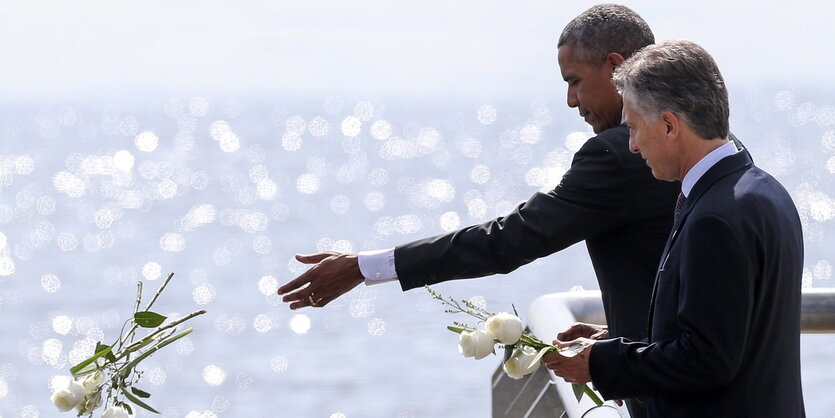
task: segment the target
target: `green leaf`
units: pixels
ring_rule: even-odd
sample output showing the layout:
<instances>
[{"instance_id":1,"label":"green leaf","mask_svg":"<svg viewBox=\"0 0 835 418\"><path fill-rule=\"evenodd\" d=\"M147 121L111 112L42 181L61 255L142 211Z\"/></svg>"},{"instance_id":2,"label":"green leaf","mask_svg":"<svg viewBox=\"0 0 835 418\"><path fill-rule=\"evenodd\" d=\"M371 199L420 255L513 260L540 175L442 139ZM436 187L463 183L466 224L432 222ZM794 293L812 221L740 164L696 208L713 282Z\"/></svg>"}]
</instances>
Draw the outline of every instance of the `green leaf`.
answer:
<instances>
[{"instance_id":1,"label":"green leaf","mask_svg":"<svg viewBox=\"0 0 835 418\"><path fill-rule=\"evenodd\" d=\"M97 342L97 345L95 349L95 352L99 352L112 347L105 345L100 342ZM116 362L116 358L114 354L113 355L112 350L106 353L104 357L113 363Z\"/></svg>"},{"instance_id":2,"label":"green leaf","mask_svg":"<svg viewBox=\"0 0 835 418\"><path fill-rule=\"evenodd\" d=\"M502 365L503 364L509 360L512 355L514 348L515 350L515 345L504 345L504 349L505 349L504 353L504 357L502 361Z\"/></svg>"},{"instance_id":3,"label":"green leaf","mask_svg":"<svg viewBox=\"0 0 835 418\"><path fill-rule=\"evenodd\" d=\"M150 311L142 311L134 314L134 320L136 324L142 327L147 328L153 328L157 327L163 323L167 317Z\"/></svg>"},{"instance_id":4,"label":"green leaf","mask_svg":"<svg viewBox=\"0 0 835 418\"><path fill-rule=\"evenodd\" d=\"M131 392L137 396L141 398L146 399L150 397L152 395L149 393L132 386L131 388Z\"/></svg>"},{"instance_id":5,"label":"green leaf","mask_svg":"<svg viewBox=\"0 0 835 418\"><path fill-rule=\"evenodd\" d=\"M582 386L583 390L597 406L602 406L603 402L597 395L587 384L582 384L584 385L576 385L578 386Z\"/></svg>"},{"instance_id":6,"label":"green leaf","mask_svg":"<svg viewBox=\"0 0 835 418\"><path fill-rule=\"evenodd\" d=\"M122 392L125 396L125 397L138 406L143 408L151 412L159 414L159 412L152 407L148 405L132 394L124 388L122 388Z\"/></svg>"},{"instance_id":7,"label":"green leaf","mask_svg":"<svg viewBox=\"0 0 835 418\"><path fill-rule=\"evenodd\" d=\"M572 384L573 391L578 402L579 402L583 395L585 386L584 384Z\"/></svg>"},{"instance_id":8,"label":"green leaf","mask_svg":"<svg viewBox=\"0 0 835 418\"><path fill-rule=\"evenodd\" d=\"M95 361L111 352L111 347L108 347L100 351L97 351L93 356L83 361L70 369L71 374L75 377L83 376L92 372L98 369L97 365L94 364ZM91 368L87 366L94 366Z\"/></svg>"},{"instance_id":9,"label":"green leaf","mask_svg":"<svg viewBox=\"0 0 835 418\"><path fill-rule=\"evenodd\" d=\"M451 326L447 326L447 329L456 333L460 334L465 331L469 331L468 330L464 328Z\"/></svg>"},{"instance_id":10,"label":"green leaf","mask_svg":"<svg viewBox=\"0 0 835 418\"><path fill-rule=\"evenodd\" d=\"M541 349L528 366L529 367L534 364L539 362L544 355L548 353L557 349L555 346L549 346Z\"/></svg>"}]
</instances>

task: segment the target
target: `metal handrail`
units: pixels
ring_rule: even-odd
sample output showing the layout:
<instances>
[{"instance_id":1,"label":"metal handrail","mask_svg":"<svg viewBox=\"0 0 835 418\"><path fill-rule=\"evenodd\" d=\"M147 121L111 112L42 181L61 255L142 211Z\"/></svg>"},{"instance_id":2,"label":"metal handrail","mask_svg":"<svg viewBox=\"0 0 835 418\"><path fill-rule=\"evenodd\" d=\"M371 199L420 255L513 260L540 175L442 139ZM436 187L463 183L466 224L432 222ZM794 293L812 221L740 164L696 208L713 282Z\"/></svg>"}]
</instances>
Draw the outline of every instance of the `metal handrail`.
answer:
<instances>
[{"instance_id":1,"label":"metal handrail","mask_svg":"<svg viewBox=\"0 0 835 418\"><path fill-rule=\"evenodd\" d=\"M536 299L531 305L528 312L528 326L533 334L544 341L550 341L558 334L576 322L605 324L605 318L600 291L588 291L582 290L544 295ZM801 333L835 333L835 288L810 288L802 290ZM595 404L585 396L578 402L574 396L571 385L549 371L552 381L569 418L579 418ZM614 410L610 410L610 416L601 411L600 417L618 416ZM619 410L623 417L628 417L628 413L624 407Z\"/></svg>"}]
</instances>

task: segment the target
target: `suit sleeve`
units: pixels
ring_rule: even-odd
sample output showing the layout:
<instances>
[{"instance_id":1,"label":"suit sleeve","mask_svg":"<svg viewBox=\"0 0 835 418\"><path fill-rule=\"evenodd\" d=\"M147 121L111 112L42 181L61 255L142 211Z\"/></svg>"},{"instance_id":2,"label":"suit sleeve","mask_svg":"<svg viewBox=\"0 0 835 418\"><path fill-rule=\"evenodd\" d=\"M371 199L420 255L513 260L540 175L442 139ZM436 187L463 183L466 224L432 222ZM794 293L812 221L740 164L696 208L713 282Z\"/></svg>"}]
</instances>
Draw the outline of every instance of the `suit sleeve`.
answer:
<instances>
[{"instance_id":1,"label":"suit sleeve","mask_svg":"<svg viewBox=\"0 0 835 418\"><path fill-rule=\"evenodd\" d=\"M570 168L555 189L547 193L537 193L507 216L451 233L412 242L395 248L395 267L403 290L453 279L478 277L498 273L507 273L538 258L548 255L621 224L628 218L623 195L628 192L627 181L622 174L622 154L628 149L619 150L603 137L590 138L575 155Z\"/></svg>"},{"instance_id":2,"label":"suit sleeve","mask_svg":"<svg viewBox=\"0 0 835 418\"><path fill-rule=\"evenodd\" d=\"M590 371L593 382L607 400L645 395L675 395L721 387L732 381L740 368L747 344L766 344L766 341L748 341L747 337L752 316L756 272L754 259L748 248L755 244L746 240L723 219L714 215L703 215L693 219L688 219L688 225L676 245L682 245L679 267L672 267L681 280L678 290L678 311L674 319L681 333L673 338L661 336L652 344L631 342L621 339L601 341L593 346L590 357ZM672 279L659 272L658 286L667 285L662 281Z\"/></svg>"}]
</instances>

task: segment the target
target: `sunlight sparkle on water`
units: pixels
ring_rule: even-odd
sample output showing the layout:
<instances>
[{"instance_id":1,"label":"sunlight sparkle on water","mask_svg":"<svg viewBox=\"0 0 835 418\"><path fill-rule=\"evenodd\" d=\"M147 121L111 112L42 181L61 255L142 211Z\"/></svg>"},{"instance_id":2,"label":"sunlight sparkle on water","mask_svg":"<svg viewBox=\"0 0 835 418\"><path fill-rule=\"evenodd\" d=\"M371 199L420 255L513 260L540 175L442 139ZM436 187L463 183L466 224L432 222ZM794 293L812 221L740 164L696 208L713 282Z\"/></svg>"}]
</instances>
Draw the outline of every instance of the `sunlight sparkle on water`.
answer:
<instances>
[{"instance_id":1,"label":"sunlight sparkle on water","mask_svg":"<svg viewBox=\"0 0 835 418\"><path fill-rule=\"evenodd\" d=\"M160 248L165 251L170 252L180 252L184 250L186 243L185 239L182 234L174 233L165 233L160 239Z\"/></svg>"},{"instance_id":2,"label":"sunlight sparkle on water","mask_svg":"<svg viewBox=\"0 0 835 418\"><path fill-rule=\"evenodd\" d=\"M56 339L48 339L43 342L41 352L41 357L43 361L52 366L56 366L57 367L63 351L63 345L61 341Z\"/></svg>"},{"instance_id":3,"label":"sunlight sparkle on water","mask_svg":"<svg viewBox=\"0 0 835 418\"><path fill-rule=\"evenodd\" d=\"M15 263L10 257L6 256L0 256L0 276L8 276L12 275L15 271Z\"/></svg>"},{"instance_id":4,"label":"sunlight sparkle on water","mask_svg":"<svg viewBox=\"0 0 835 418\"><path fill-rule=\"evenodd\" d=\"M832 267L831 263L827 260L819 260L814 267L814 275L815 279L820 280L827 281L831 278L832 274Z\"/></svg>"},{"instance_id":5,"label":"sunlight sparkle on water","mask_svg":"<svg viewBox=\"0 0 835 418\"><path fill-rule=\"evenodd\" d=\"M495 122L497 117L497 112L496 108L488 104L484 104L478 109L477 114L477 118L480 123L485 125L489 125Z\"/></svg>"},{"instance_id":6,"label":"sunlight sparkle on water","mask_svg":"<svg viewBox=\"0 0 835 418\"><path fill-rule=\"evenodd\" d=\"M278 287L278 279L271 275L267 275L261 277L258 283L258 288L260 292L266 296L271 295L275 293Z\"/></svg>"},{"instance_id":7,"label":"sunlight sparkle on water","mask_svg":"<svg viewBox=\"0 0 835 418\"><path fill-rule=\"evenodd\" d=\"M374 117L375 111L375 106L370 102L366 101L358 102L354 109L354 115L359 119L364 122L369 120Z\"/></svg>"},{"instance_id":8,"label":"sunlight sparkle on water","mask_svg":"<svg viewBox=\"0 0 835 418\"><path fill-rule=\"evenodd\" d=\"M300 134L296 132L286 132L281 138L282 148L288 151L296 151L300 149L302 144L302 138Z\"/></svg>"},{"instance_id":9,"label":"sunlight sparkle on water","mask_svg":"<svg viewBox=\"0 0 835 418\"><path fill-rule=\"evenodd\" d=\"M304 174L298 177L296 181L296 187L299 192L307 194L311 194L315 193L319 190L320 186L320 182L319 177L314 174L308 173L309 174Z\"/></svg>"},{"instance_id":10,"label":"sunlight sparkle on water","mask_svg":"<svg viewBox=\"0 0 835 418\"><path fill-rule=\"evenodd\" d=\"M135 144L138 150L145 152L153 152L158 147L158 143L159 139L155 133L151 131L146 131L137 135L134 139Z\"/></svg>"},{"instance_id":11,"label":"sunlight sparkle on water","mask_svg":"<svg viewBox=\"0 0 835 418\"><path fill-rule=\"evenodd\" d=\"M129 171L133 168L135 163L135 159L133 155L130 151L126 150L120 150L115 153L113 157L113 162L116 168L123 171Z\"/></svg>"},{"instance_id":12,"label":"sunlight sparkle on water","mask_svg":"<svg viewBox=\"0 0 835 418\"><path fill-rule=\"evenodd\" d=\"M41 277L41 285L44 290L48 293L54 293L58 291L61 287L61 281L56 275L52 274L47 274Z\"/></svg>"},{"instance_id":13,"label":"sunlight sparkle on water","mask_svg":"<svg viewBox=\"0 0 835 418\"><path fill-rule=\"evenodd\" d=\"M54 331L58 334L62 335L66 335L71 330L72 326L72 320L68 316L64 315L57 315L52 320L52 327Z\"/></svg>"},{"instance_id":14,"label":"sunlight sparkle on water","mask_svg":"<svg viewBox=\"0 0 835 418\"><path fill-rule=\"evenodd\" d=\"M150 261L143 265L142 272L142 276L147 280L155 280L159 278L162 273L162 269L160 264L154 261Z\"/></svg>"},{"instance_id":15,"label":"sunlight sparkle on water","mask_svg":"<svg viewBox=\"0 0 835 418\"><path fill-rule=\"evenodd\" d=\"M215 365L210 365L205 367L202 375L205 382L213 386L219 386L224 382L226 378L226 374L224 370L219 367Z\"/></svg>"},{"instance_id":16,"label":"sunlight sparkle on water","mask_svg":"<svg viewBox=\"0 0 835 418\"><path fill-rule=\"evenodd\" d=\"M181 219L180 224L186 231L193 231L202 226L215 222L217 216L215 207L210 204L202 204L198 205L192 206L188 213Z\"/></svg>"},{"instance_id":17,"label":"sunlight sparkle on water","mask_svg":"<svg viewBox=\"0 0 835 418\"><path fill-rule=\"evenodd\" d=\"M348 116L342 121L341 126L341 130L344 135L350 137L355 137L359 135L361 130L362 122L360 119L355 116Z\"/></svg>"},{"instance_id":18,"label":"sunlight sparkle on water","mask_svg":"<svg viewBox=\"0 0 835 418\"><path fill-rule=\"evenodd\" d=\"M276 373L283 373L287 370L289 362L287 358L279 355L272 358L270 363L272 370Z\"/></svg>"},{"instance_id":19,"label":"sunlight sparkle on water","mask_svg":"<svg viewBox=\"0 0 835 418\"><path fill-rule=\"evenodd\" d=\"M66 252L74 250L78 245L78 239L71 233L65 232L58 235L56 240L56 244L61 251Z\"/></svg>"},{"instance_id":20,"label":"sunlight sparkle on water","mask_svg":"<svg viewBox=\"0 0 835 418\"><path fill-rule=\"evenodd\" d=\"M87 183L83 180L75 175L67 171L59 171L53 178L53 185L57 191L65 194L70 197L78 197L83 196L86 192Z\"/></svg>"},{"instance_id":21,"label":"sunlight sparkle on water","mask_svg":"<svg viewBox=\"0 0 835 418\"><path fill-rule=\"evenodd\" d=\"M590 134L586 132L572 132L567 135L565 139L565 144L566 148L572 152L577 152L582 146L589 138Z\"/></svg>"},{"instance_id":22,"label":"sunlight sparkle on water","mask_svg":"<svg viewBox=\"0 0 835 418\"><path fill-rule=\"evenodd\" d=\"M491 173L490 169L488 166L481 164L475 166L471 169L469 173L469 177L472 182L476 184L485 184L489 181Z\"/></svg>"},{"instance_id":23,"label":"sunlight sparkle on water","mask_svg":"<svg viewBox=\"0 0 835 418\"><path fill-rule=\"evenodd\" d=\"M374 318L369 321L367 326L369 334L373 336L380 336L384 334L386 330L386 322L379 318Z\"/></svg>"},{"instance_id":24,"label":"sunlight sparkle on water","mask_svg":"<svg viewBox=\"0 0 835 418\"><path fill-rule=\"evenodd\" d=\"M370 130L372 137L378 140L385 140L389 138L392 133L392 126L388 121L384 120L377 120L372 126Z\"/></svg>"},{"instance_id":25,"label":"sunlight sparkle on water","mask_svg":"<svg viewBox=\"0 0 835 418\"><path fill-rule=\"evenodd\" d=\"M290 329L297 334L304 334L308 332L311 327L311 323L310 319L307 315L303 314L294 315L290 321Z\"/></svg>"},{"instance_id":26,"label":"sunlight sparkle on water","mask_svg":"<svg viewBox=\"0 0 835 418\"><path fill-rule=\"evenodd\" d=\"M150 383L156 386L162 385L165 381L167 377L165 370L159 367L154 367L146 372L146 374Z\"/></svg>"},{"instance_id":27,"label":"sunlight sparkle on water","mask_svg":"<svg viewBox=\"0 0 835 418\"><path fill-rule=\"evenodd\" d=\"M324 136L328 133L329 127L329 122L321 116L315 116L309 123L308 130L310 134L316 137Z\"/></svg>"},{"instance_id":28,"label":"sunlight sparkle on water","mask_svg":"<svg viewBox=\"0 0 835 418\"><path fill-rule=\"evenodd\" d=\"M216 295L216 291L213 285L209 284L202 284L194 289L192 293L193 299L198 305L204 305L214 301Z\"/></svg>"},{"instance_id":29,"label":"sunlight sparkle on water","mask_svg":"<svg viewBox=\"0 0 835 418\"><path fill-rule=\"evenodd\" d=\"M535 144L539 142L541 138L541 130L538 126L534 125L526 125L521 128L519 135L519 139L523 142L529 144Z\"/></svg>"},{"instance_id":30,"label":"sunlight sparkle on water","mask_svg":"<svg viewBox=\"0 0 835 418\"><path fill-rule=\"evenodd\" d=\"M452 211L443 213L441 216L439 221L442 230L446 232L454 231L459 229L461 222L460 217L457 212Z\"/></svg>"},{"instance_id":31,"label":"sunlight sparkle on water","mask_svg":"<svg viewBox=\"0 0 835 418\"><path fill-rule=\"evenodd\" d=\"M264 314L259 314L254 318L253 323L253 329L260 333L264 333L270 331L273 327L272 319L268 315Z\"/></svg>"}]
</instances>

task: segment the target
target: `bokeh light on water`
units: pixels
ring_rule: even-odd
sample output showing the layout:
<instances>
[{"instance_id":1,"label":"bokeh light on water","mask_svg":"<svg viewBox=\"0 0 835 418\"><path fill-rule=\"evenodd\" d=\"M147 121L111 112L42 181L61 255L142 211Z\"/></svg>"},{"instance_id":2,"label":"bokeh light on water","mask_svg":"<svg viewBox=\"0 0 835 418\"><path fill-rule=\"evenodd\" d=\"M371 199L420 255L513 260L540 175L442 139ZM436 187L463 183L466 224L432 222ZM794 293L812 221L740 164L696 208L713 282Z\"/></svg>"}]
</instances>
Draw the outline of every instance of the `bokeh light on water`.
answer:
<instances>
[{"instance_id":1,"label":"bokeh light on water","mask_svg":"<svg viewBox=\"0 0 835 418\"><path fill-rule=\"evenodd\" d=\"M358 288L318 310L288 311L276 287L308 269L293 254L389 248L404 241L449 231L506 214L535 192L551 190L570 166L574 154L592 134L571 109L560 110L563 102L538 99L525 103L475 101L416 112L408 104L330 96L311 104L209 99L199 96L120 106L63 105L42 109L13 109L0 113L0 321L8 335L0 350L0 416L50 416L49 390L73 364L94 352L96 342L112 340L131 313L138 280L147 299L171 270L177 273L158 305L165 316L206 308L210 313L193 321L194 333L147 360L142 384L165 416L261 416L278 402L293 416L340 414L344 416L460 416L459 399L474 403L473 416L487 415L489 393L484 386L497 361L465 362L457 356L455 336L443 328L454 320L420 290L402 293L397 284ZM747 95L758 99L740 107L732 124L760 165L776 171L798 204L807 241L804 287L824 287L832 284L835 141L831 105L802 93L781 90ZM565 290L576 284L596 289L584 248L577 246L507 276L437 285L439 291L491 309L509 311L514 303L521 313L538 294ZM817 376L812 363L804 376L827 388L827 375ZM392 370L400 370L415 379L392 378ZM436 406L420 401L428 397L440 399ZM365 409L383 397L378 410ZM820 396L810 395L810 411ZM823 350L829 342L807 346Z\"/></svg>"}]
</instances>

